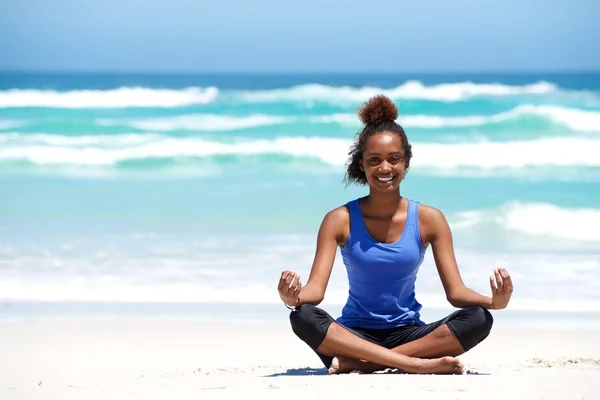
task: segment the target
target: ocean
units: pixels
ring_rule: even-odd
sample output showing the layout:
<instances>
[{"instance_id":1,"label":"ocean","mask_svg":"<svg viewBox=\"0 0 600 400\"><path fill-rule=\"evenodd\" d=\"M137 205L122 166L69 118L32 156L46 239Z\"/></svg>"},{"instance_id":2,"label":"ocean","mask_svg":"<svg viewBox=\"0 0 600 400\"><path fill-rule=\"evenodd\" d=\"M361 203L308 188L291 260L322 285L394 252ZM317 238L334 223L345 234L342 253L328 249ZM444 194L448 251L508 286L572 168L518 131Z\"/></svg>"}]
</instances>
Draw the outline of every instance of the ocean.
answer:
<instances>
[{"instance_id":1,"label":"ocean","mask_svg":"<svg viewBox=\"0 0 600 400\"><path fill-rule=\"evenodd\" d=\"M506 314L542 313L570 318L580 315L600 321L600 73L358 74L99 74L0 72L0 300L0 319L58 315L155 315L224 320L233 315L255 321L286 317L275 286L283 269L297 270L306 283L314 255L317 229L326 212L368 192L366 187L343 185L348 149L361 126L355 110L369 97L382 93L391 97L400 109L399 123L404 127L414 150L410 169L400 189L404 196L443 210L452 229L458 264L466 285L489 295L488 277L494 267L506 267L514 278L515 292ZM424 316L446 312L448 305L429 249L417 280L417 298L424 306ZM324 304L334 315L346 299L348 283L339 251Z\"/></svg>"}]
</instances>

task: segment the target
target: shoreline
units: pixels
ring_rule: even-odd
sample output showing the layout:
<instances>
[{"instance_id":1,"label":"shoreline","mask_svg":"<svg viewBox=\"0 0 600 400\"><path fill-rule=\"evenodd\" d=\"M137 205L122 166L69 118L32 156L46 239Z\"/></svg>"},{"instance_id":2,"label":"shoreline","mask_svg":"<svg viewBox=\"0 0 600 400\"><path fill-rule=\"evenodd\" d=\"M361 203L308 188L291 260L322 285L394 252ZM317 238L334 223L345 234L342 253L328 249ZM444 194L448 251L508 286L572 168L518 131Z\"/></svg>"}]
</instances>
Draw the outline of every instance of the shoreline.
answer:
<instances>
[{"instance_id":1,"label":"shoreline","mask_svg":"<svg viewBox=\"0 0 600 400\"><path fill-rule=\"evenodd\" d=\"M287 323L289 310L279 303L228 303L224 302L204 303L182 302L139 302L63 301L19 301L5 300L0 302L0 323L38 321L65 321L69 320L110 321L142 320L155 321L186 321L200 323L225 323L270 324ZM600 311L568 311L511 309L510 307L504 310L492 311L495 326L518 328L540 328L556 330L575 329L600 329ZM421 312L422 321L430 322L443 318L457 309L450 307L430 307L424 306ZM324 302L319 306L337 318L343 305Z\"/></svg>"}]
</instances>

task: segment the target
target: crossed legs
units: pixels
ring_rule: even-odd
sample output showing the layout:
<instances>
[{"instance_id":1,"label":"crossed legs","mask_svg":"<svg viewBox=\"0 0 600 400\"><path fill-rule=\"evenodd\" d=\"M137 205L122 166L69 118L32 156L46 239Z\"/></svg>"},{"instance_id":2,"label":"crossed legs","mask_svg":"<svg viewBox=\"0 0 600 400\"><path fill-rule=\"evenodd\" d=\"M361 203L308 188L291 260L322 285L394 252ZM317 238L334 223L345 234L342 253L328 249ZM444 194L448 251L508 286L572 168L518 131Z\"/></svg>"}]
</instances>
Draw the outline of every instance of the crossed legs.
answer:
<instances>
[{"instance_id":1,"label":"crossed legs","mask_svg":"<svg viewBox=\"0 0 600 400\"><path fill-rule=\"evenodd\" d=\"M462 363L455 357L469 350L488 336L493 322L490 312L480 307L472 307L455 312L444 319L424 326L412 326L395 331L386 330L383 337L375 337L371 334L374 330L357 330L345 328L334 321L332 317L324 311L314 306L304 305L290 315L293 330L300 339L304 341L318 354L331 373L342 373L356 370L371 372L387 368L396 368L408 373L463 373Z\"/></svg>"}]
</instances>

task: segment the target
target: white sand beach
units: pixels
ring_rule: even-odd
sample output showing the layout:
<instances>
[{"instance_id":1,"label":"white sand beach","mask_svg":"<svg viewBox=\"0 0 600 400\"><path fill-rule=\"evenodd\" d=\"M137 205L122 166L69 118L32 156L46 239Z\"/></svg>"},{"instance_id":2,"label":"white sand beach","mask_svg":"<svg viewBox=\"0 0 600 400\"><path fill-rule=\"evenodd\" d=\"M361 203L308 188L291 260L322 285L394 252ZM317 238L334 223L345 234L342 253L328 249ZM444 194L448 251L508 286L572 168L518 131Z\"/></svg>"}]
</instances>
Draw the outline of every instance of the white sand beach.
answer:
<instances>
[{"instance_id":1,"label":"white sand beach","mask_svg":"<svg viewBox=\"0 0 600 400\"><path fill-rule=\"evenodd\" d=\"M461 357L469 373L459 376L412 375L389 373L328 376L317 358L307 346L295 337L284 320L277 324L239 324L133 320L126 321L88 320L52 320L48 321L6 322L0 323L0 399L87 399L238 399L249 398L274 399L327 398L331 396L360 398L459 399L600 399L600 330L545 330L496 327L487 341Z\"/></svg>"}]
</instances>

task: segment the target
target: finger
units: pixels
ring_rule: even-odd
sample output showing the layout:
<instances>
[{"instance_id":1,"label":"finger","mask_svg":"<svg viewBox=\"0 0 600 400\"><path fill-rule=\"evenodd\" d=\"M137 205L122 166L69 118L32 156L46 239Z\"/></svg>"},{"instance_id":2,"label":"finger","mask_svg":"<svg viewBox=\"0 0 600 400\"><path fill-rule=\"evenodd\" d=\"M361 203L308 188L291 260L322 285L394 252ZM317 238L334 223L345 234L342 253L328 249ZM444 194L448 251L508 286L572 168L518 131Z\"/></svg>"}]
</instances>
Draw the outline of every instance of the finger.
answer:
<instances>
[{"instance_id":1,"label":"finger","mask_svg":"<svg viewBox=\"0 0 600 400\"><path fill-rule=\"evenodd\" d=\"M498 288L497 288L495 279L494 274L490 274L489 278L491 290L492 290L492 293L494 293L498 291Z\"/></svg>"},{"instance_id":2,"label":"finger","mask_svg":"<svg viewBox=\"0 0 600 400\"><path fill-rule=\"evenodd\" d=\"M302 283L300 282L300 278L298 277L296 281L295 281L290 289L290 290L289 294L294 296L299 293L302 288Z\"/></svg>"},{"instance_id":3,"label":"finger","mask_svg":"<svg viewBox=\"0 0 600 400\"><path fill-rule=\"evenodd\" d=\"M290 270L289 272L288 279L292 279L297 275L295 271Z\"/></svg>"},{"instance_id":4,"label":"finger","mask_svg":"<svg viewBox=\"0 0 600 400\"><path fill-rule=\"evenodd\" d=\"M291 287L296 283L298 282L299 278L299 276L294 272L292 272L291 276L292 278L290 283L290 287Z\"/></svg>"},{"instance_id":5,"label":"finger","mask_svg":"<svg viewBox=\"0 0 600 400\"><path fill-rule=\"evenodd\" d=\"M494 272L497 283L498 289L501 290L503 289L503 282L498 268L497 268L493 270L495 271Z\"/></svg>"},{"instance_id":6,"label":"finger","mask_svg":"<svg viewBox=\"0 0 600 400\"><path fill-rule=\"evenodd\" d=\"M291 295L294 291L294 283L296 279L296 277L295 273L292 272L287 278L286 281L286 285L284 289L284 291L288 294L286 295Z\"/></svg>"},{"instance_id":7,"label":"finger","mask_svg":"<svg viewBox=\"0 0 600 400\"><path fill-rule=\"evenodd\" d=\"M502 270L502 268L498 268L497 271L497 275L499 275L501 280L500 289L500 290L502 293L506 292L506 276L507 276Z\"/></svg>"},{"instance_id":8,"label":"finger","mask_svg":"<svg viewBox=\"0 0 600 400\"><path fill-rule=\"evenodd\" d=\"M506 292L508 286L507 283L508 278L508 274L505 269L501 268L498 271L501 277L503 284L503 288Z\"/></svg>"},{"instance_id":9,"label":"finger","mask_svg":"<svg viewBox=\"0 0 600 400\"><path fill-rule=\"evenodd\" d=\"M298 282L294 285L292 295L296 297L300 292L301 288L301 286L299 282Z\"/></svg>"},{"instance_id":10,"label":"finger","mask_svg":"<svg viewBox=\"0 0 600 400\"><path fill-rule=\"evenodd\" d=\"M289 272L290 271L287 270L283 271L279 281L278 288L279 292L280 291L284 288L286 281L287 275L288 277Z\"/></svg>"},{"instance_id":11,"label":"finger","mask_svg":"<svg viewBox=\"0 0 600 400\"><path fill-rule=\"evenodd\" d=\"M292 271L290 271L285 279L285 282L288 288L293 280L295 275L294 274Z\"/></svg>"},{"instance_id":12,"label":"finger","mask_svg":"<svg viewBox=\"0 0 600 400\"><path fill-rule=\"evenodd\" d=\"M287 270L282 273L282 275L280 279L279 289L281 292L285 292L285 289L289 287L290 282L292 278L293 271Z\"/></svg>"},{"instance_id":13,"label":"finger","mask_svg":"<svg viewBox=\"0 0 600 400\"><path fill-rule=\"evenodd\" d=\"M513 289L513 285L511 277L506 269L502 269L501 274L503 278L505 284L505 288L507 292L511 292L512 294Z\"/></svg>"},{"instance_id":14,"label":"finger","mask_svg":"<svg viewBox=\"0 0 600 400\"><path fill-rule=\"evenodd\" d=\"M288 275L289 286L291 286L296 281L297 281L298 276L295 272L291 271L289 277Z\"/></svg>"},{"instance_id":15,"label":"finger","mask_svg":"<svg viewBox=\"0 0 600 400\"><path fill-rule=\"evenodd\" d=\"M297 301L299 297L301 291L303 287L299 277L298 276L298 281L296 285L295 286L295 290L293 294L295 301Z\"/></svg>"},{"instance_id":16,"label":"finger","mask_svg":"<svg viewBox=\"0 0 600 400\"><path fill-rule=\"evenodd\" d=\"M295 276L295 280L292 284L292 288L295 288L295 290L298 290L299 287L301 287L301 283L299 275L297 275Z\"/></svg>"}]
</instances>

